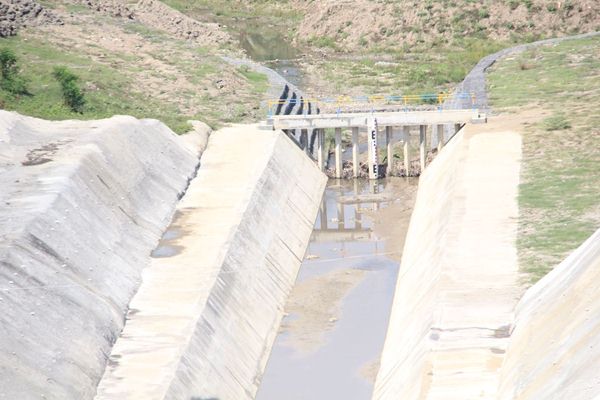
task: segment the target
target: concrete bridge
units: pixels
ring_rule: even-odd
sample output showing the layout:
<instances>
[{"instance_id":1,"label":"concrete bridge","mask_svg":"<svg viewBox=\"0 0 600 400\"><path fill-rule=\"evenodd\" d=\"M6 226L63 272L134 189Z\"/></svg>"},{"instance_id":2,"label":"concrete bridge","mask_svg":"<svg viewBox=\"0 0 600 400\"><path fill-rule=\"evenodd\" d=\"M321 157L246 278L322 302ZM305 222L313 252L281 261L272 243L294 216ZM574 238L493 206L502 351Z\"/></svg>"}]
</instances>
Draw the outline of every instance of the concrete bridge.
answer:
<instances>
[{"instance_id":1,"label":"concrete bridge","mask_svg":"<svg viewBox=\"0 0 600 400\"><path fill-rule=\"evenodd\" d=\"M446 110L440 108L436 110L388 110L364 112L351 111L319 114L270 115L267 120L267 126L285 131L299 139L299 144L311 157L315 158L321 171L325 169L327 157L325 153L325 129L333 129L335 137L335 158L334 169L336 178L342 178L343 174L342 154L344 150L342 140L343 130L351 130L353 177L359 177L359 150L360 134L365 133L368 145L368 169L369 179L378 179L381 175L379 169L380 165L378 135L379 130L385 131L385 145L387 153L387 169L389 174L392 167L394 139L394 129L402 132L400 141L404 144L403 153L404 169L408 172L410 168L410 138L411 130L419 130L419 157L421 170L425 167L427 154L427 136L429 131L432 136L430 143L431 149L435 148L439 151L447 141L463 126L468 123L483 123L487 118L476 109Z\"/></svg>"}]
</instances>

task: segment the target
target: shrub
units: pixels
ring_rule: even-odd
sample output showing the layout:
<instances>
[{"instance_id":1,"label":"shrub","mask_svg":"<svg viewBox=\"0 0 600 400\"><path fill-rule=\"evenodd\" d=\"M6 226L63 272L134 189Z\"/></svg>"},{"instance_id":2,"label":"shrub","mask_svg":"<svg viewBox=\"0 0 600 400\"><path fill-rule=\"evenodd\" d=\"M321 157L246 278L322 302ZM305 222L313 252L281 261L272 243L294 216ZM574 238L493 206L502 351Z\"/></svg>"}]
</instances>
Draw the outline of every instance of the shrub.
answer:
<instances>
[{"instance_id":1,"label":"shrub","mask_svg":"<svg viewBox=\"0 0 600 400\"><path fill-rule=\"evenodd\" d=\"M543 128L547 131L554 131L567 129L571 128L571 123L566 119L564 115L559 114L549 117L545 118L542 122Z\"/></svg>"},{"instance_id":2,"label":"shrub","mask_svg":"<svg viewBox=\"0 0 600 400\"><path fill-rule=\"evenodd\" d=\"M66 68L67 67L55 67L53 73L54 78L58 81L61 86L64 102L73 112L83 113L83 108L86 102L82 90L79 88L78 83L79 77Z\"/></svg>"},{"instance_id":3,"label":"shrub","mask_svg":"<svg viewBox=\"0 0 600 400\"><path fill-rule=\"evenodd\" d=\"M27 87L27 83L25 79L19 76L18 63L17 58L12 50L4 48L5 49L0 50L0 88L14 95L29 94Z\"/></svg>"},{"instance_id":4,"label":"shrub","mask_svg":"<svg viewBox=\"0 0 600 400\"><path fill-rule=\"evenodd\" d=\"M520 3L520 1L518 0L508 0L508 4L511 10L514 10L519 7Z\"/></svg>"}]
</instances>

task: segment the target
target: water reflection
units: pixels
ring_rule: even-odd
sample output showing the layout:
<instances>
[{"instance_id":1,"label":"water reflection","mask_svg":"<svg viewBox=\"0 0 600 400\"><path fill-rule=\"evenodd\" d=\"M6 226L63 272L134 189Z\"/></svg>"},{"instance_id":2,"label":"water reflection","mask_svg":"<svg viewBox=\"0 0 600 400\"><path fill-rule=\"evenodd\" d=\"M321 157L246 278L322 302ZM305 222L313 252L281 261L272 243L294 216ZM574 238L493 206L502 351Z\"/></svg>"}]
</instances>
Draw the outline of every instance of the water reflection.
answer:
<instances>
[{"instance_id":1,"label":"water reflection","mask_svg":"<svg viewBox=\"0 0 600 400\"><path fill-rule=\"evenodd\" d=\"M374 221L378 213L397 200L394 192L386 189L387 181L332 181L327 186L305 259L300 270L294 290L285 308L289 314L283 321L281 331L277 338L257 396L258 400L333 399L355 400L370 399L374 375L383 343L399 264L386 255L386 243L374 233Z\"/></svg>"}]
</instances>

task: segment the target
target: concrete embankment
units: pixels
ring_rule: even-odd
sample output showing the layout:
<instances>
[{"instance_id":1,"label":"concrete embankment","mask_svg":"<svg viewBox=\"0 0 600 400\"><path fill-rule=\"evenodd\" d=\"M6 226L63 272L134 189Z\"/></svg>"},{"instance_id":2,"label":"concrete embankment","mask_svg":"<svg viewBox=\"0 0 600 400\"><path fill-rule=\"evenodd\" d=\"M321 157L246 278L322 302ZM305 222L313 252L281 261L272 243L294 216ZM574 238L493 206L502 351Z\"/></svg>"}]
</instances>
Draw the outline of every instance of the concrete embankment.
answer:
<instances>
[{"instance_id":1,"label":"concrete embankment","mask_svg":"<svg viewBox=\"0 0 600 400\"><path fill-rule=\"evenodd\" d=\"M378 400L397 399L451 399L494 398L497 390L499 370L504 355L515 303L519 294L516 243L518 207L517 196L520 169L521 139L517 133L483 126L466 126L448 145L425 171L420 180L416 204L412 217L402 259L389 326L373 398Z\"/></svg>"},{"instance_id":2,"label":"concrete embankment","mask_svg":"<svg viewBox=\"0 0 600 400\"><path fill-rule=\"evenodd\" d=\"M50 122L0 111L0 399L44 399L79 400L92 398L105 367L111 347L122 328L128 303L139 285L142 269L150 263L150 254L172 217L176 203L194 174L198 163L198 152L158 121L119 117L98 121L76 121Z\"/></svg>"},{"instance_id":3,"label":"concrete embankment","mask_svg":"<svg viewBox=\"0 0 600 400\"><path fill-rule=\"evenodd\" d=\"M499 399L545 400L556 399L583 400L600 398L600 299L600 229L549 274L527 291L516 309L516 321L502 370Z\"/></svg>"},{"instance_id":4,"label":"concrete embankment","mask_svg":"<svg viewBox=\"0 0 600 400\"><path fill-rule=\"evenodd\" d=\"M213 133L197 176L177 208L176 217L151 266L144 273L144 282L132 302L127 324L111 355L111 364L100 383L96 399L203 399L236 400L253 398L283 314L283 307L294 282L312 231L326 180L311 160L282 132L262 131L253 126L236 126Z\"/></svg>"}]
</instances>

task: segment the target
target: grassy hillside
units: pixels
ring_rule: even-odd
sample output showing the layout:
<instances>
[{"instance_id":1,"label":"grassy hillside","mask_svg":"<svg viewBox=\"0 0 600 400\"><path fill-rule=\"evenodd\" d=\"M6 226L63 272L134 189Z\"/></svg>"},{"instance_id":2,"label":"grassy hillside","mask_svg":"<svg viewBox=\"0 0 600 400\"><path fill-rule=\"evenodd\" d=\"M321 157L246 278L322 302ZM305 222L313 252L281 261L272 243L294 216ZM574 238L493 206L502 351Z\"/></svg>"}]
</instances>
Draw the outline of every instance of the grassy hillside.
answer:
<instances>
[{"instance_id":1,"label":"grassy hillside","mask_svg":"<svg viewBox=\"0 0 600 400\"><path fill-rule=\"evenodd\" d=\"M447 91L462 79L481 57L511 45L551 37L600 30L600 4L595 0L568 0L564 1L528 0L327 0L320 1L306 0L238 0L233 2L224 0L164 0L169 4L198 18L207 18L208 13L219 17L227 24L230 31L238 29L238 18L257 18L263 20L270 30L283 26L295 45L307 55L301 62L309 73L306 83L312 93L319 94L342 94Z\"/></svg>"},{"instance_id":2,"label":"grassy hillside","mask_svg":"<svg viewBox=\"0 0 600 400\"><path fill-rule=\"evenodd\" d=\"M540 48L499 62L494 66L489 75L492 106L505 113L506 118L524 118L524 155L519 198L520 213L518 243L519 256L522 269L533 281L537 281L600 227L600 112L600 37L590 39L564 42L559 45Z\"/></svg>"},{"instance_id":3,"label":"grassy hillside","mask_svg":"<svg viewBox=\"0 0 600 400\"><path fill-rule=\"evenodd\" d=\"M0 89L0 104L3 108L42 118L53 119L79 118L84 119L107 117L116 114L128 114L143 118L158 118L179 133L188 129L187 119L200 119L214 126L228 122L253 121L259 118L259 105L267 86L265 76L238 69L225 64L219 57L222 47L199 44L179 38L165 31L138 21L96 12L84 6L67 1L52 3L53 9L66 23L62 26L48 25L21 30L17 36L0 39L0 48L11 48L17 55L21 74L28 82L29 95L16 96ZM82 114L72 112L63 102L59 85L52 76L53 67L65 65L78 75L87 101Z\"/></svg>"}]
</instances>

